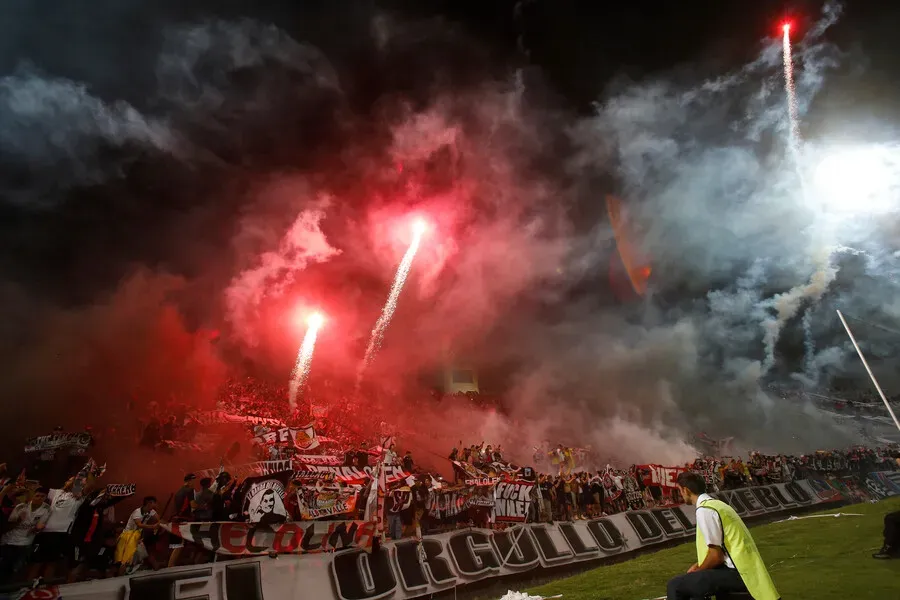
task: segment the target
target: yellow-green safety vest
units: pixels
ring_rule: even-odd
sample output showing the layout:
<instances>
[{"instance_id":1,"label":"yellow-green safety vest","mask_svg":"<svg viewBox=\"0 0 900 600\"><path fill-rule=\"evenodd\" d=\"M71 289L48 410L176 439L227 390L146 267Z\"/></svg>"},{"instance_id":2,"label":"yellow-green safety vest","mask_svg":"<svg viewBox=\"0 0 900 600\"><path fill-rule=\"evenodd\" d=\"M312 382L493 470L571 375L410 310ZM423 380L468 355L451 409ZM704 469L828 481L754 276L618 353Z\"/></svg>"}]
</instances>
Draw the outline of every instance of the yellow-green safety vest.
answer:
<instances>
[{"instance_id":1,"label":"yellow-green safety vest","mask_svg":"<svg viewBox=\"0 0 900 600\"><path fill-rule=\"evenodd\" d=\"M752 537L746 526L731 506L719 500L710 499L702 502L696 509L701 510L714 510L719 516L723 528L724 550L731 559L753 599L758 600L779 600L780 596L775 587ZM696 531L697 565L702 564L708 552L708 546L699 527Z\"/></svg>"}]
</instances>

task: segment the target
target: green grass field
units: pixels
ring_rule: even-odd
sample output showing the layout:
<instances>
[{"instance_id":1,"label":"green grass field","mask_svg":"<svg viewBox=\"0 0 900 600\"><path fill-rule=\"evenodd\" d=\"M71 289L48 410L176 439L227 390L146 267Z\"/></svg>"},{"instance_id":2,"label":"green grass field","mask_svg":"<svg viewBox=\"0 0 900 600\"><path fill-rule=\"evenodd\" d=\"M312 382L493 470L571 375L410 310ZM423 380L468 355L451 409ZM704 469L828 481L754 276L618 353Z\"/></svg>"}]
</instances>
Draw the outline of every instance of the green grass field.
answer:
<instances>
[{"instance_id":1,"label":"green grass field","mask_svg":"<svg viewBox=\"0 0 900 600\"><path fill-rule=\"evenodd\" d=\"M871 558L871 554L881 547L882 540L883 514L900 509L900 497L874 504L859 504L812 514L861 513L863 517L810 518L753 527L752 532L775 583L784 600L800 599L805 600L900 600L900 560L880 561ZM529 594L545 596L563 594L563 600L640 600L663 596L668 578L683 572L696 560L694 543L688 544L640 556L622 563L599 567L590 571L528 590Z\"/></svg>"}]
</instances>

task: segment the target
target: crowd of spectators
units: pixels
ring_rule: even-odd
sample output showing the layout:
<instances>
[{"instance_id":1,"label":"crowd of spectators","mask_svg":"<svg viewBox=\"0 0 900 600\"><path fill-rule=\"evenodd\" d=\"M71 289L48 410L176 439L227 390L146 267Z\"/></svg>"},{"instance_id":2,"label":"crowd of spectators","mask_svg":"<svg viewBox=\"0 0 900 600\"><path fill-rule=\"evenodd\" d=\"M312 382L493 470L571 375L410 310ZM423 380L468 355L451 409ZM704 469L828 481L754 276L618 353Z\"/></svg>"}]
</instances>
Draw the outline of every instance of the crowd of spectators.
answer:
<instances>
[{"instance_id":1,"label":"crowd of spectators","mask_svg":"<svg viewBox=\"0 0 900 600\"><path fill-rule=\"evenodd\" d=\"M682 502L676 488L667 488L652 481L649 465L632 465L627 469L617 469L607 465L605 469L590 471L571 466L573 462L554 458L571 454L572 450L561 446L548 452L558 469L556 473L540 473L536 475L541 497L536 498L535 517L546 521L587 519L634 509L676 505ZM711 492L792 481L796 479L851 477L879 470L893 470L898 467L893 459L900 456L900 449L884 447L876 449L858 446L844 450L819 451L808 456L766 455L753 451L745 461L742 457L701 458L680 467L703 474ZM495 448L485 444L465 446L461 443L449 453L450 460L462 462L495 475L502 475L502 456L499 446ZM520 477L524 469L508 465Z\"/></svg>"},{"instance_id":2,"label":"crowd of spectators","mask_svg":"<svg viewBox=\"0 0 900 600\"><path fill-rule=\"evenodd\" d=\"M216 477L199 477L190 472L160 510L156 496L148 496L123 520L116 520L114 506L121 500L101 484L102 472L89 464L58 489L49 489L24 477L6 478L6 465L0 465L0 472L5 478L0 496L0 575L5 581L50 578L63 571L67 581L111 576L137 570L206 562L213 556L200 546L175 540L160 526L162 522L247 520L239 496L240 482L224 468ZM585 519L637 508L676 504L682 500L670 490L653 484L640 464L622 470L608 466L602 470L571 469L570 461L558 460L558 473L537 473L530 467L518 467L505 461L502 448L488 444L468 445L459 444L447 457L463 470L470 466L490 476L534 481L540 493L534 496L533 519L550 520ZM796 478L849 476L866 472L894 468L889 449L859 448L836 450L805 456L765 456L754 452L749 458L704 458L682 467L705 475L714 490L786 481ZM380 461L412 474L406 483L413 496L411 518L390 517L388 531L391 536L440 530L449 524L429 517L429 495L436 490L466 485L463 481L449 482L418 467L411 452L360 444L343 452L344 465L365 469ZM295 500L302 481L292 480L285 494L286 520L302 518ZM490 524L489 511L481 510L477 520L466 514L449 525ZM355 513L335 518L361 520L363 508L360 502ZM342 484L332 480L325 485L340 489ZM569 450L559 446L550 453Z\"/></svg>"},{"instance_id":3,"label":"crowd of spectators","mask_svg":"<svg viewBox=\"0 0 900 600\"><path fill-rule=\"evenodd\" d=\"M352 400L325 415L316 415L315 407L307 404L292 410L286 400L286 391L249 379L231 381L223 390L215 410L296 425L314 419L316 434L332 443L314 452L334 456L337 464L368 472L377 464L399 467L408 476L399 484L412 500L386 493L385 506L388 536L397 537L472 525L491 526L492 511L482 504L461 512L454 520L436 516L434 495L468 487L472 478L527 480L535 483L530 519L547 521L587 519L629 510L681 503L676 490L656 483L651 475L652 465L600 466L590 451L561 445L536 448L529 467L512 464L500 444L459 444L446 456L456 477L447 481L434 469L422 469L409 450L399 451L386 442L378 423L342 418L341 410L352 411ZM0 583L32 581L43 579L74 581L118 575L137 570L206 562L214 558L206 548L173 537L162 525L171 522L240 521L249 519L241 495L243 475L225 452L222 467L216 473L187 473L161 504L154 495L140 497L140 505L120 520L115 508L126 498L102 483L102 471L82 454L73 452L66 463L69 473L79 470L56 489L42 485L40 481L7 474L5 464L0 469ZM769 456L754 452L748 457L704 457L689 464L669 466L701 472L712 490L722 490L809 478L853 477L873 471L894 469L898 448L857 448L823 451L804 456ZM206 424L186 403L175 401L150 405L142 417L136 440L141 447L177 451L181 444L195 447L204 437ZM302 520L300 497L309 490L309 481L288 480L284 496L285 520ZM284 460L299 452L290 442L256 446L253 460ZM488 410L500 407L499 399L471 394L435 397L439 402L473 402ZM317 492L344 493L349 486L334 478L315 483ZM352 510L326 519L363 520L366 503L359 500ZM264 426L245 426L248 440L266 430ZM371 482L354 486L359 498L367 497Z\"/></svg>"}]
</instances>

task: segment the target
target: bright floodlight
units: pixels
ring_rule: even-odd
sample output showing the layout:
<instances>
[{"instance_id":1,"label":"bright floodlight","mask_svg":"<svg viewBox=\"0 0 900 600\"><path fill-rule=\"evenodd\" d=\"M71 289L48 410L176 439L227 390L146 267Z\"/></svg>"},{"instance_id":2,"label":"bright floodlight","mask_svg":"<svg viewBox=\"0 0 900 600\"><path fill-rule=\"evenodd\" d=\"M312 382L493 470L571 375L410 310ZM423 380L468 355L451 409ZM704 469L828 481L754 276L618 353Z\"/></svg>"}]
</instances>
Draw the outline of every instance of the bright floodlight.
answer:
<instances>
[{"instance_id":1,"label":"bright floodlight","mask_svg":"<svg viewBox=\"0 0 900 600\"><path fill-rule=\"evenodd\" d=\"M878 213L892 210L896 205L895 197L900 183L900 162L894 150L883 146L864 146L830 152L820 161L814 173L814 180L816 194L823 204L825 209L833 212L852 213Z\"/></svg>"},{"instance_id":2,"label":"bright floodlight","mask_svg":"<svg viewBox=\"0 0 900 600\"><path fill-rule=\"evenodd\" d=\"M782 29L785 34L789 34L791 28L791 24L790 22L786 22L782 24Z\"/></svg>"},{"instance_id":3,"label":"bright floodlight","mask_svg":"<svg viewBox=\"0 0 900 600\"><path fill-rule=\"evenodd\" d=\"M319 329L323 324L325 319L323 315L319 312L315 312L307 317L307 324L309 328Z\"/></svg>"},{"instance_id":4,"label":"bright floodlight","mask_svg":"<svg viewBox=\"0 0 900 600\"><path fill-rule=\"evenodd\" d=\"M418 218L413 221L413 233L417 236L421 236L427 231L429 227L427 221L421 218Z\"/></svg>"}]
</instances>

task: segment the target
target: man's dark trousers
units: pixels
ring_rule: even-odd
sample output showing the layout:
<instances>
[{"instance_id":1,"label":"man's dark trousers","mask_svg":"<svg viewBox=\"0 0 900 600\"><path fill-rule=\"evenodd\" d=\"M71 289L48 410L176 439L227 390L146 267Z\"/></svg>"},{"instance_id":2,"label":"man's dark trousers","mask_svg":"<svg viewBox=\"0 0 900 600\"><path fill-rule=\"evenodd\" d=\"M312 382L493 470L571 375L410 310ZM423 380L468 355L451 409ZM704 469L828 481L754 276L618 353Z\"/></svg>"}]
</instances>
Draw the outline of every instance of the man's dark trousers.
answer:
<instances>
[{"instance_id":1,"label":"man's dark trousers","mask_svg":"<svg viewBox=\"0 0 900 600\"><path fill-rule=\"evenodd\" d=\"M667 600L704 600L710 596L716 595L718 599L724 600L729 592L747 592L746 587L737 571L723 566L719 568L689 573L672 578L668 583L667 590Z\"/></svg>"},{"instance_id":2,"label":"man's dark trousers","mask_svg":"<svg viewBox=\"0 0 900 600\"><path fill-rule=\"evenodd\" d=\"M885 514L884 521L884 529L883 531L885 544L897 549L900 549L900 511Z\"/></svg>"}]
</instances>

